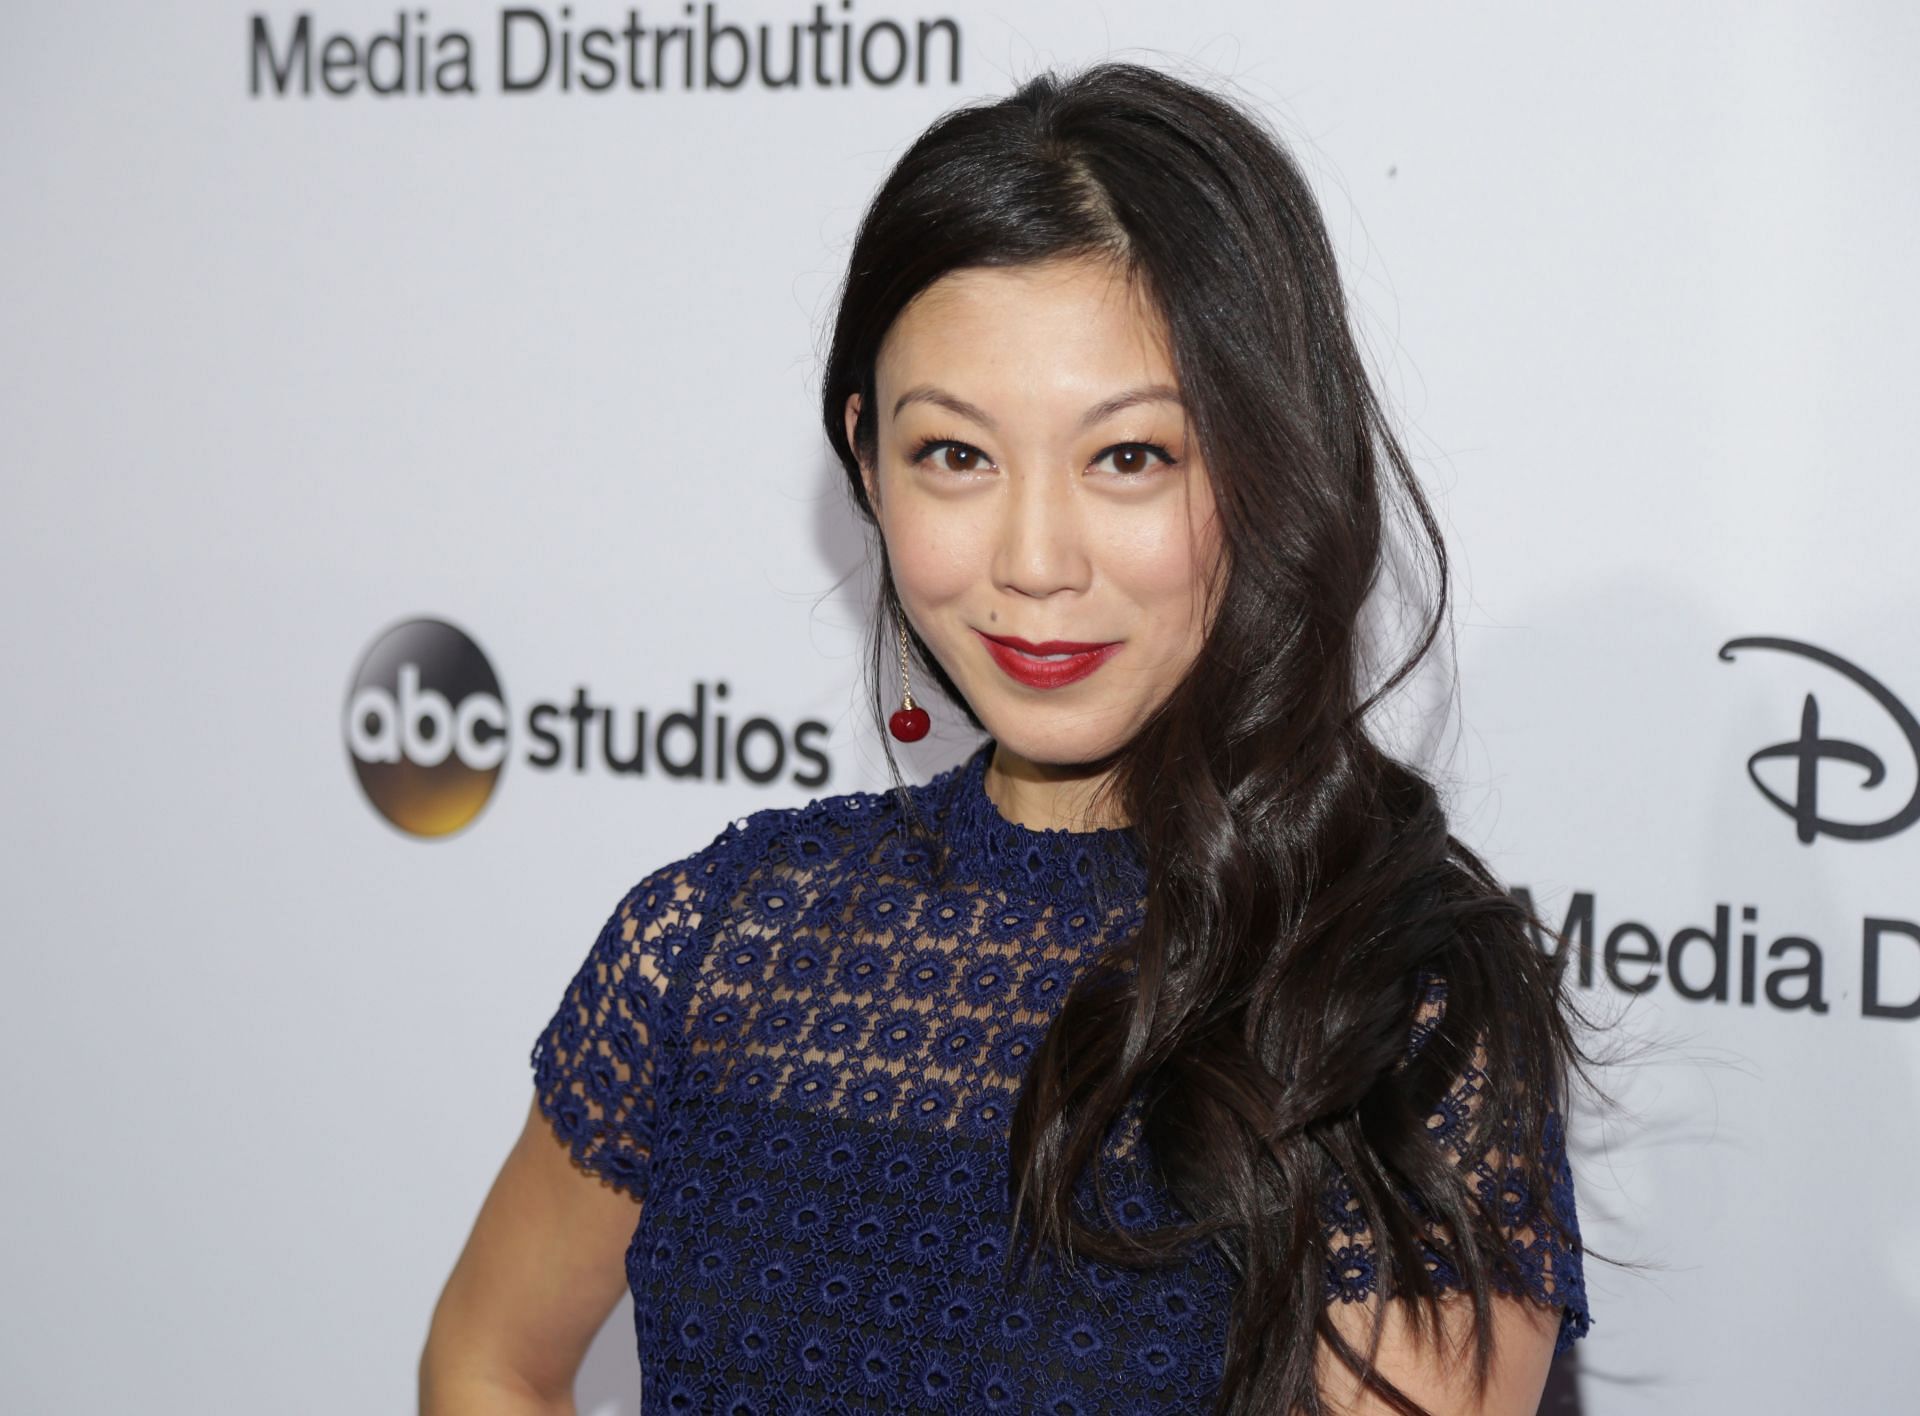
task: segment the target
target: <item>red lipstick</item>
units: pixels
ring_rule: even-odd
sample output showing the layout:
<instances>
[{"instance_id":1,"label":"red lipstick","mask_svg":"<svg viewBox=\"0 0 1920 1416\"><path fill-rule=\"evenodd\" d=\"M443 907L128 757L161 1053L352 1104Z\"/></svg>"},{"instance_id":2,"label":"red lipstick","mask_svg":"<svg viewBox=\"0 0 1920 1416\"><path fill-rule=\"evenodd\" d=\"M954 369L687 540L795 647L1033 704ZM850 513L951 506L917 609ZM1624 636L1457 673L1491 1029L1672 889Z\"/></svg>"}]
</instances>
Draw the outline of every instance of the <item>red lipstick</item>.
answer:
<instances>
[{"instance_id":1,"label":"red lipstick","mask_svg":"<svg viewBox=\"0 0 1920 1416\"><path fill-rule=\"evenodd\" d=\"M995 636L977 630L998 665L1012 678L1029 687L1048 689L1062 687L1090 675L1123 646L1121 642L1095 643L1055 640L1032 642L1013 636Z\"/></svg>"}]
</instances>

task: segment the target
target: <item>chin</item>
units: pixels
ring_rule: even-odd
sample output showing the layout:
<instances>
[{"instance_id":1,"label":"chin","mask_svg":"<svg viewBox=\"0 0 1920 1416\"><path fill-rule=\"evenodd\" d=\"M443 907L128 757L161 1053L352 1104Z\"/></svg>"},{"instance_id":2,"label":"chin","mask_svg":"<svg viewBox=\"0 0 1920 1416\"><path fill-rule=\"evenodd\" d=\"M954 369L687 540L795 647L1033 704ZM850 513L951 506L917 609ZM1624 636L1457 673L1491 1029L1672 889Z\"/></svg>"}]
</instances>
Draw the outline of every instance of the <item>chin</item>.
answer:
<instances>
[{"instance_id":1,"label":"chin","mask_svg":"<svg viewBox=\"0 0 1920 1416\"><path fill-rule=\"evenodd\" d=\"M1012 753L1035 764L1073 766L1098 761L1120 750L1128 735L1115 721L1110 726L1104 713L1099 725L1088 724L1084 716L1065 705L1055 707L1003 704L980 714L990 736Z\"/></svg>"}]
</instances>

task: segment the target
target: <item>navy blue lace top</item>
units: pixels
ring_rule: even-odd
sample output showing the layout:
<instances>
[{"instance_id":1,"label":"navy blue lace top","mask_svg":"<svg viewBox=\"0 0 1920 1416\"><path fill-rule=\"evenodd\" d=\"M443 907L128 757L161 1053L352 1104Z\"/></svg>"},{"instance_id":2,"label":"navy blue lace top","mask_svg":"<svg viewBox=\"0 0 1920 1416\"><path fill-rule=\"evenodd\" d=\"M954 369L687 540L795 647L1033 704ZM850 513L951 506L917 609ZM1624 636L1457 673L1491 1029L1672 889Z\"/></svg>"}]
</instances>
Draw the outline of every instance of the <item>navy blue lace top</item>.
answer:
<instances>
[{"instance_id":1,"label":"navy blue lace top","mask_svg":"<svg viewBox=\"0 0 1920 1416\"><path fill-rule=\"evenodd\" d=\"M705 847L646 876L619 901L531 1052L539 1107L578 1162L642 1202L626 1258L646 1411L773 1415L865 1411L1204 1412L1220 1378L1231 1284L1215 1248L1196 1244L1185 1267L1140 1270L1051 1260L1007 1272L1007 1129L1026 1062L1082 963L1139 922L1145 876L1131 831L1034 830L1004 818L982 786L993 743L909 793L956 851L964 876L929 885L925 849L895 827L901 811L888 792L854 792L738 818ZM1513 1241L1541 1298L1561 1305L1561 1350L1589 1327L1577 1226L1563 1244L1517 1215ZM1185 1218L1146 1166L1135 1116L1100 1157L1123 1225ZM1325 1210L1327 1301L1360 1301L1375 1289L1369 1239L1332 1195ZM1478 1075L1469 1071L1429 1124L1443 1144L1467 1116ZM1573 1217L1572 1182L1558 1128L1549 1135L1559 1213ZM1475 1164L1490 1197L1504 1182L1496 1166Z\"/></svg>"}]
</instances>

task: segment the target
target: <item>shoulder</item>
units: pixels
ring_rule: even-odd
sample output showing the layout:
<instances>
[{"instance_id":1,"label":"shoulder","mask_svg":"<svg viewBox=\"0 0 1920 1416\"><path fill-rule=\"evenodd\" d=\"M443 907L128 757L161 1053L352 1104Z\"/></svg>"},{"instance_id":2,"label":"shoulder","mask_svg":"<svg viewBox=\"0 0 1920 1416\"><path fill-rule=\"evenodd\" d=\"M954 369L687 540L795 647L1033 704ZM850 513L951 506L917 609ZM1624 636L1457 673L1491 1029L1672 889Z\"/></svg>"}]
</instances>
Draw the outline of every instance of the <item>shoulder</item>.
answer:
<instances>
[{"instance_id":1,"label":"shoulder","mask_svg":"<svg viewBox=\"0 0 1920 1416\"><path fill-rule=\"evenodd\" d=\"M1423 969L1416 973L1407 1051L1395 1070L1405 1077L1418 1060L1429 1068L1418 1123L1456 1175L1454 1195L1466 1197L1485 1234L1499 1237L1489 1277L1496 1289L1561 1309L1556 1350L1562 1350L1586 1332L1591 1322L1584 1281L1583 1252L1563 1104L1551 1069L1513 1044L1490 1050L1499 1023L1483 1023L1461 1038L1446 1035L1449 981L1443 972ZM1353 1302L1374 1290L1382 1262L1347 1175L1337 1169L1323 1213L1331 1256L1327 1281L1328 1297ZM1429 1279L1439 1288L1464 1287L1455 1241L1436 1215L1461 1213L1428 1178L1406 1192L1427 1227L1422 1242Z\"/></svg>"},{"instance_id":2,"label":"shoulder","mask_svg":"<svg viewBox=\"0 0 1920 1416\"><path fill-rule=\"evenodd\" d=\"M802 804L763 807L726 821L706 843L651 869L627 890L616 913L642 926L663 916L703 933L739 912L745 893L771 880L829 872L837 865L851 865L866 858L862 849L874 843L899 812L894 796L887 791L855 790L814 798Z\"/></svg>"}]
</instances>

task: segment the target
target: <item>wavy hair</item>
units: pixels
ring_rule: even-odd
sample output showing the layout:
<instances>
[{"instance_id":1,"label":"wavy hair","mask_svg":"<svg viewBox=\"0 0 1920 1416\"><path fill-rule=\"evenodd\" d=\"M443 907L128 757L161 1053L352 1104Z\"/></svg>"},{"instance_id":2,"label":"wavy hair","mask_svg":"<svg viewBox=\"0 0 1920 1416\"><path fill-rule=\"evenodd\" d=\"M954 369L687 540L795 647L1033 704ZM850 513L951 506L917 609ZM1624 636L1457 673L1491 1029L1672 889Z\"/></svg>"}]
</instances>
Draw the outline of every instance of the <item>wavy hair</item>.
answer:
<instances>
[{"instance_id":1,"label":"wavy hair","mask_svg":"<svg viewBox=\"0 0 1920 1416\"><path fill-rule=\"evenodd\" d=\"M869 204L853 240L822 377L823 421L858 511L878 533L859 469L877 462L875 363L888 328L916 294L954 270L1088 257L1117 263L1163 318L1186 412L1212 480L1226 550L1208 633L1189 672L1119 752L1108 787L1144 851L1149 881L1142 927L1079 979L1031 1061L1010 1134L1014 1221L1034 1244L1126 1264L1170 1259L1198 1238L1218 1246L1236 1274L1218 1413L1323 1412L1316 1371L1321 1343L1397 1412L1425 1413L1373 1367L1387 1304L1377 1304L1366 1354L1357 1353L1328 1319L1322 1197L1343 1182L1375 1240L1381 1293L1407 1302L1416 1332L1440 1332L1439 1295L1422 1245L1433 1242L1472 1297L1476 1379L1483 1385L1491 1353L1490 1296L1522 1282L1499 1206L1426 1133L1426 1117L1470 1067L1486 1074L1468 1135L1469 1156L1546 1133L1589 1063L1574 1026L1587 1021L1560 985L1563 959L1534 941L1556 935L1453 834L1433 784L1372 741L1362 720L1427 654L1446 619L1448 560L1438 526L1364 371L1319 207L1294 159L1250 109L1169 74L1127 62L1031 77L1012 94L946 112L902 154ZM1413 652L1365 698L1362 609L1382 570L1389 477L1407 493L1438 575L1437 603ZM1137 1095L1147 1147L1191 1223L1143 1233L1078 1215L1071 1193L1111 1124ZM1426 971L1445 979L1444 1011L1420 1048L1409 1049ZM892 638L870 636L875 725L882 743ZM906 624L880 536L877 625ZM916 633L913 657L977 728L985 728ZM1512 1153L1534 1197L1553 1191L1537 1143ZM856 391L862 406L850 443L843 409Z\"/></svg>"}]
</instances>

